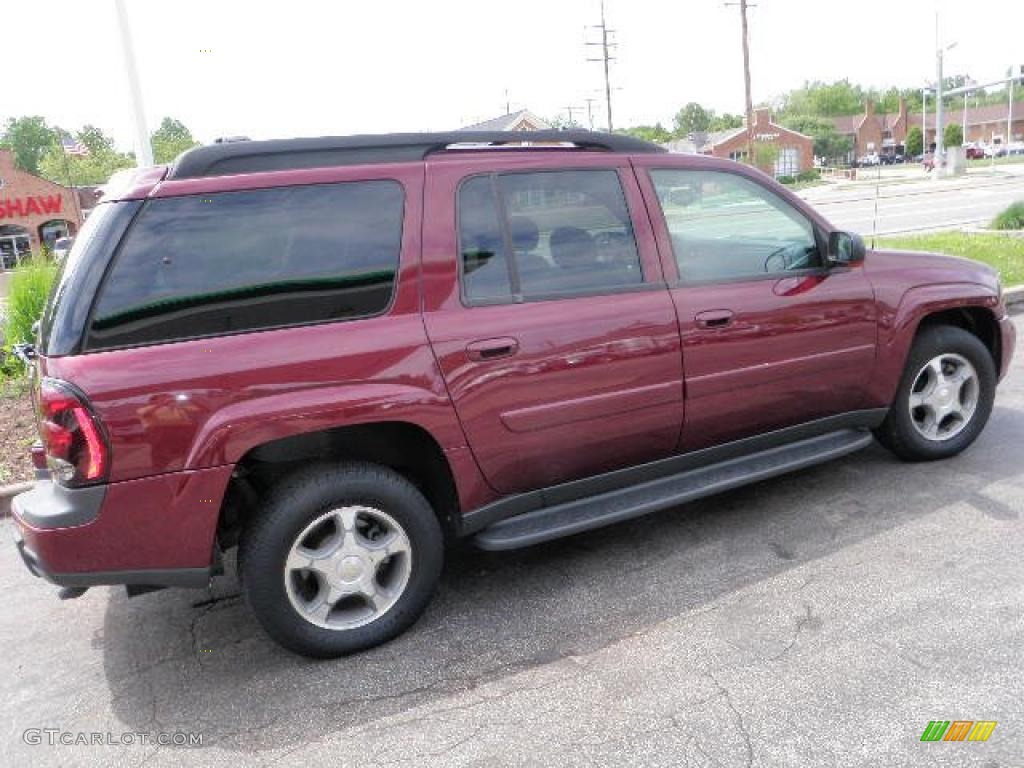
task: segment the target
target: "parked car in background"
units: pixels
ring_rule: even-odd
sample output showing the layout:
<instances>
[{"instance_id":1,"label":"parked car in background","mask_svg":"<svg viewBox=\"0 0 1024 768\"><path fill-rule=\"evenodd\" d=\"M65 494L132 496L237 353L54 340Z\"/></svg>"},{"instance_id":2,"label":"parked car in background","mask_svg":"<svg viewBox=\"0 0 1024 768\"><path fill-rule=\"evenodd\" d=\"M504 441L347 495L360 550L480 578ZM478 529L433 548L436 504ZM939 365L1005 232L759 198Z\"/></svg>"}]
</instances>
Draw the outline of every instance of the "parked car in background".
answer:
<instances>
[{"instance_id":1,"label":"parked car in background","mask_svg":"<svg viewBox=\"0 0 1024 768\"><path fill-rule=\"evenodd\" d=\"M967 144L964 145L966 156L968 160L975 159L983 159L985 156L985 150L980 144Z\"/></svg>"},{"instance_id":2,"label":"parked car in background","mask_svg":"<svg viewBox=\"0 0 1024 768\"><path fill-rule=\"evenodd\" d=\"M73 244L74 238L72 237L62 237L55 240L54 243L52 252L54 261L58 264L63 262L71 248Z\"/></svg>"},{"instance_id":3,"label":"parked car in background","mask_svg":"<svg viewBox=\"0 0 1024 768\"><path fill-rule=\"evenodd\" d=\"M992 144L984 147L984 155L988 158L1000 158L1006 156L1007 152L1006 146L1001 144Z\"/></svg>"},{"instance_id":4,"label":"parked car in background","mask_svg":"<svg viewBox=\"0 0 1024 768\"><path fill-rule=\"evenodd\" d=\"M852 453L877 440L904 461L931 461L955 456L975 442L990 417L997 383L1009 368L1015 337L996 270L976 262L933 254L871 250L761 171L731 161L674 153L631 137L586 131L414 134L223 143L189 149L171 165L142 169L120 190L111 188L86 222L44 311L36 348L27 348L41 443L32 449L39 481L11 502L15 545L30 572L61 586L66 599L97 585L122 584L133 594L165 586L206 587L234 546L245 599L270 637L297 653L327 658L375 646L411 627L436 591L448 540L465 539L488 551L516 549L616 523ZM906 468L905 488L932 481Z\"/></svg>"},{"instance_id":5,"label":"parked car in background","mask_svg":"<svg viewBox=\"0 0 1024 768\"><path fill-rule=\"evenodd\" d=\"M880 165L880 158L878 154L874 153L869 153L860 157L857 162L859 166L869 167Z\"/></svg>"}]
</instances>

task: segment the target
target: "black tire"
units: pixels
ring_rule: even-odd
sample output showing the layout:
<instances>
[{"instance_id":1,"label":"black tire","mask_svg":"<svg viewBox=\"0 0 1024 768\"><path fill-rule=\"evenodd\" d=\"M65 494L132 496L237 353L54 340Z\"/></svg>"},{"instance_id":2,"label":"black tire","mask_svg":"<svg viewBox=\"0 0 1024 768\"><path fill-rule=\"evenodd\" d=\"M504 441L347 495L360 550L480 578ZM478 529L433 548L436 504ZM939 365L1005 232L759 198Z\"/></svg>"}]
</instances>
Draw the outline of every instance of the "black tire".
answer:
<instances>
[{"instance_id":1,"label":"black tire","mask_svg":"<svg viewBox=\"0 0 1024 768\"><path fill-rule=\"evenodd\" d=\"M286 477L271 492L261 510L243 534L239 549L239 567L242 585L248 604L267 633L277 642L295 653L314 658L332 658L370 648L394 638L412 625L428 605L435 590L443 564L444 537L438 520L427 500L414 485L394 471L378 465L356 462L312 466ZM292 605L285 583L285 562L294 541L307 526L330 509L348 505L367 505L382 510L401 526L411 546L411 569L403 593L385 613L364 626L342 629L327 629L310 622Z\"/></svg>"},{"instance_id":2,"label":"black tire","mask_svg":"<svg viewBox=\"0 0 1024 768\"><path fill-rule=\"evenodd\" d=\"M931 461L955 456L971 445L985 427L993 406L997 377L995 362L990 352L980 339L967 331L954 326L936 325L921 330L913 343L897 393L884 422L875 432L876 439L904 461ZM960 355L972 365L977 373L979 384L976 408L967 424L956 434L945 440L930 440L921 435L913 422L909 405L909 398L919 372L931 360L943 354Z\"/></svg>"}]
</instances>

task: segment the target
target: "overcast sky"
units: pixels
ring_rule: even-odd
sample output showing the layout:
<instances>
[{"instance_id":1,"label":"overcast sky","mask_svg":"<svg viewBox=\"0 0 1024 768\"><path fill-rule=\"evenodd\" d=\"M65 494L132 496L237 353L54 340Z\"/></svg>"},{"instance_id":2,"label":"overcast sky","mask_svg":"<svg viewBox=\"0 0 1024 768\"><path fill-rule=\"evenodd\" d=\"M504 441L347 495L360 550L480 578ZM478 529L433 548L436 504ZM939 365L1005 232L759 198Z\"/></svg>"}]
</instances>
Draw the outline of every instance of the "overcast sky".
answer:
<instances>
[{"instance_id":1,"label":"overcast sky","mask_svg":"<svg viewBox=\"0 0 1024 768\"><path fill-rule=\"evenodd\" d=\"M547 118L602 96L601 65L584 61L599 50L583 46L587 39L595 40L599 0L441 0L413 2L310 0L258 3L251 0L127 0L150 130L167 114L183 120L202 141L233 133L263 138L451 128L504 113L506 88L513 111L524 106ZM917 84L934 75L934 10L943 10L943 39L959 43L947 56L946 72L991 79L1024 62L1024 1L984 0L971 4L929 0L756 0L750 13L753 92L755 101L768 100L808 80L847 78L865 85ZM4 74L0 90L0 118L37 113L68 129L92 122L112 134L125 150L131 146L131 127L112 0L2 1L0 45ZM616 29L618 61L613 64L615 125L670 122L675 109L695 100L721 111L742 112L743 90L738 7L725 7L722 0L605 0L609 24ZM595 122L604 125L603 104L596 102Z\"/></svg>"}]
</instances>

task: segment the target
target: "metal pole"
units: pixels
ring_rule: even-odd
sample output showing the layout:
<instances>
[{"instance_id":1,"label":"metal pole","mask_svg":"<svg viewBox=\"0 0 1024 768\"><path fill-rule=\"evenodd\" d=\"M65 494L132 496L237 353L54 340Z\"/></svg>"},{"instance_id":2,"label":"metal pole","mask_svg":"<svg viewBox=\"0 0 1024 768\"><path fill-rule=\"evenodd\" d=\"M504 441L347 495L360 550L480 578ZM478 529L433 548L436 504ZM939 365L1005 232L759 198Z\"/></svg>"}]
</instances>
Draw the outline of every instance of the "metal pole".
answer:
<instances>
[{"instance_id":1,"label":"metal pole","mask_svg":"<svg viewBox=\"0 0 1024 768\"><path fill-rule=\"evenodd\" d=\"M604 4L604 0L601 0L601 27L602 39L603 61L607 117L607 128L609 133L613 131L613 123L609 65L608 35L608 31L605 18Z\"/></svg>"},{"instance_id":2,"label":"metal pole","mask_svg":"<svg viewBox=\"0 0 1024 768\"><path fill-rule=\"evenodd\" d=\"M1007 83L1008 97L1008 105L1007 128L1005 144L1007 155L1009 157L1009 147L1012 137L1013 100L1014 81L1012 68L1011 67L1010 76Z\"/></svg>"},{"instance_id":3,"label":"metal pole","mask_svg":"<svg viewBox=\"0 0 1024 768\"><path fill-rule=\"evenodd\" d=\"M129 96L132 109L135 134L136 166L141 167L148 167L154 164L151 144L146 124L141 91L136 65L131 36L123 0L115 0L115 10L117 18L124 61L128 82Z\"/></svg>"},{"instance_id":4,"label":"metal pole","mask_svg":"<svg viewBox=\"0 0 1024 768\"><path fill-rule=\"evenodd\" d=\"M936 53L937 57L936 110L936 147L933 159L937 170L940 166L944 152L943 119L943 53L938 43L938 15L936 12Z\"/></svg>"},{"instance_id":5,"label":"metal pole","mask_svg":"<svg viewBox=\"0 0 1024 768\"><path fill-rule=\"evenodd\" d=\"M742 44L745 92L745 104L747 124L748 163L753 165L755 161L753 154L753 117L749 55L749 45L747 11L747 0L740 0L742 35Z\"/></svg>"},{"instance_id":6,"label":"metal pole","mask_svg":"<svg viewBox=\"0 0 1024 768\"><path fill-rule=\"evenodd\" d=\"M927 135L927 89L923 87L922 92L922 157L926 153L928 148Z\"/></svg>"}]
</instances>

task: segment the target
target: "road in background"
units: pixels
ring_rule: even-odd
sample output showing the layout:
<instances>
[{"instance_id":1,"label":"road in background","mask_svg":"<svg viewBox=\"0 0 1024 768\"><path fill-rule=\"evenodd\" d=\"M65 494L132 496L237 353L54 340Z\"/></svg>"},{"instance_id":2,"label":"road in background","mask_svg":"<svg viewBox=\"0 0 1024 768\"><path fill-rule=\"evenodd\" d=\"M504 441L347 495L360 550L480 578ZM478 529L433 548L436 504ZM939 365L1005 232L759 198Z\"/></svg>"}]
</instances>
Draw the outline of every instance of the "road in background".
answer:
<instances>
[{"instance_id":1,"label":"road in background","mask_svg":"<svg viewBox=\"0 0 1024 768\"><path fill-rule=\"evenodd\" d=\"M914 174L905 172L898 177L884 171L878 184L865 179L852 183L838 183L809 188L799 193L836 226L869 237L872 233L883 234L953 228L968 225L986 225L997 214L1013 202L1024 199L1024 164L998 166L995 172L976 170L964 177L939 180L925 178L915 179ZM875 218L876 195L878 214Z\"/></svg>"}]
</instances>

